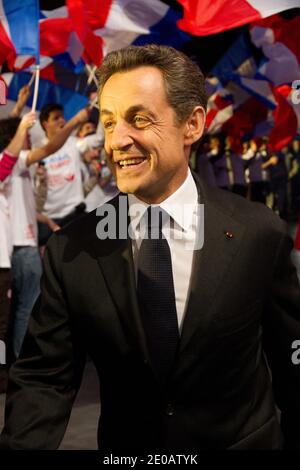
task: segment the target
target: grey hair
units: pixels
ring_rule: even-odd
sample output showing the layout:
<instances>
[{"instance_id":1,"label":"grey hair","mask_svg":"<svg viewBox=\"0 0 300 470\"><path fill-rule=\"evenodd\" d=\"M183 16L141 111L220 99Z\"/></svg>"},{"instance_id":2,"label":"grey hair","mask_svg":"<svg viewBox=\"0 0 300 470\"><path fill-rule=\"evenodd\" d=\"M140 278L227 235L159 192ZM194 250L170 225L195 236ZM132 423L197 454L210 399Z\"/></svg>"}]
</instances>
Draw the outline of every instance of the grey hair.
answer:
<instances>
[{"instance_id":1,"label":"grey hair","mask_svg":"<svg viewBox=\"0 0 300 470\"><path fill-rule=\"evenodd\" d=\"M184 121L191 113L195 106L201 105L206 111L207 101L207 97L204 82L204 77L198 65L184 54L171 47L161 45L152 44L143 46L131 46L111 52L104 58L103 62L97 71L97 75L99 82L99 97L103 88L108 79L115 73L126 72L144 66L150 66L158 68L161 72L164 80L167 99L170 106L174 109L179 122Z\"/></svg>"}]
</instances>

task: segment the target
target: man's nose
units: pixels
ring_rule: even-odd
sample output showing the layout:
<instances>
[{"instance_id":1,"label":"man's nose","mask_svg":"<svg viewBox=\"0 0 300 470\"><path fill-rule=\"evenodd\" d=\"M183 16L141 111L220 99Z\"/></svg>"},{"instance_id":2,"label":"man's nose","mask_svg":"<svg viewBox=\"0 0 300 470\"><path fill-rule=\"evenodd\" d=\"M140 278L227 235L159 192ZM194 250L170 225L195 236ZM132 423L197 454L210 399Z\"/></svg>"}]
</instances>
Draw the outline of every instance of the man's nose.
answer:
<instances>
[{"instance_id":1,"label":"man's nose","mask_svg":"<svg viewBox=\"0 0 300 470\"><path fill-rule=\"evenodd\" d=\"M123 121L120 121L115 124L112 135L111 144L111 148L114 150L121 150L126 148L131 145L132 145L133 141L133 139L130 135L130 127L127 123Z\"/></svg>"}]
</instances>

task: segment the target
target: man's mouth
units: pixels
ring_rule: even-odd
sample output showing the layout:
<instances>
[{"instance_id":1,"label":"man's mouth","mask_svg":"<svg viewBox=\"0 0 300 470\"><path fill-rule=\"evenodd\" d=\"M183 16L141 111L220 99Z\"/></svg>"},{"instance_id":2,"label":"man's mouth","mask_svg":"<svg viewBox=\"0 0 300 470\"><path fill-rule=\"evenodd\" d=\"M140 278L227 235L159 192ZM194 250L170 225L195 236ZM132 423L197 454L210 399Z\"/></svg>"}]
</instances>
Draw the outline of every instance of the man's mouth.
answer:
<instances>
[{"instance_id":1,"label":"man's mouth","mask_svg":"<svg viewBox=\"0 0 300 470\"><path fill-rule=\"evenodd\" d=\"M130 167L136 166L142 163L146 160L146 157L136 157L128 159L120 160L117 163L120 168L124 169Z\"/></svg>"}]
</instances>

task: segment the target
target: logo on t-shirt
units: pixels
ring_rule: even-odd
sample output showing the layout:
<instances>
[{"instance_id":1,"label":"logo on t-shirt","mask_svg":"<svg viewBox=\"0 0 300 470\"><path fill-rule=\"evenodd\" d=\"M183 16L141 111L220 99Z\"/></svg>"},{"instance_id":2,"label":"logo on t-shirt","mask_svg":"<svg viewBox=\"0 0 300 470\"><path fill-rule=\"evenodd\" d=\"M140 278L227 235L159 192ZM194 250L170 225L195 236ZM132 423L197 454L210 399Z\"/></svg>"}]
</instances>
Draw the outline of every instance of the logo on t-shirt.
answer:
<instances>
[{"instance_id":1,"label":"logo on t-shirt","mask_svg":"<svg viewBox=\"0 0 300 470\"><path fill-rule=\"evenodd\" d=\"M70 182L74 181L75 179L75 174L69 174L65 176L65 179Z\"/></svg>"}]
</instances>

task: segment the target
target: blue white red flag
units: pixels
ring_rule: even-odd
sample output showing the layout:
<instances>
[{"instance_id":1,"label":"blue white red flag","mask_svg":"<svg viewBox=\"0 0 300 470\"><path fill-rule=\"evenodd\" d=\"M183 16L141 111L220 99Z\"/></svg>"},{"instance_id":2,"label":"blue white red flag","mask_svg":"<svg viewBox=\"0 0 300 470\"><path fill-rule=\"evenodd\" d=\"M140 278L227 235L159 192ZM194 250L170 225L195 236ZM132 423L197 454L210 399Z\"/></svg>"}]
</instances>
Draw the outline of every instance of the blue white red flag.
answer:
<instances>
[{"instance_id":1,"label":"blue white red flag","mask_svg":"<svg viewBox=\"0 0 300 470\"><path fill-rule=\"evenodd\" d=\"M0 27L0 49L4 51L4 58L2 52L0 55L0 59L9 60L12 62L17 55L34 57L36 63L39 63L39 47L40 43L39 36L39 13L38 0L0 0L0 18L1 22ZM6 53L9 55L5 57Z\"/></svg>"},{"instance_id":2,"label":"blue white red flag","mask_svg":"<svg viewBox=\"0 0 300 470\"><path fill-rule=\"evenodd\" d=\"M299 0L201 0L178 0L184 10L184 17L178 23L179 28L193 35L204 36L221 32L247 24L270 16L285 10L299 7Z\"/></svg>"}]
</instances>

